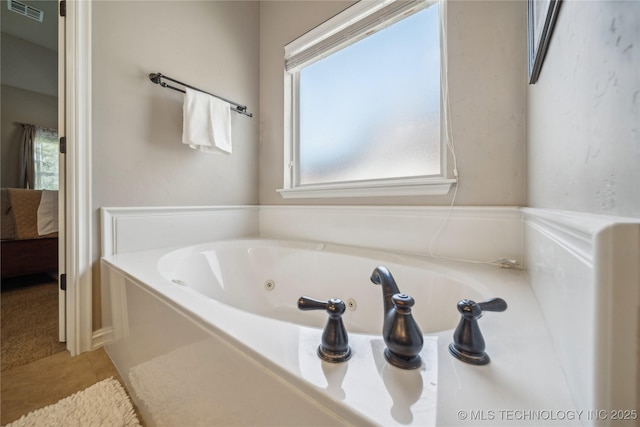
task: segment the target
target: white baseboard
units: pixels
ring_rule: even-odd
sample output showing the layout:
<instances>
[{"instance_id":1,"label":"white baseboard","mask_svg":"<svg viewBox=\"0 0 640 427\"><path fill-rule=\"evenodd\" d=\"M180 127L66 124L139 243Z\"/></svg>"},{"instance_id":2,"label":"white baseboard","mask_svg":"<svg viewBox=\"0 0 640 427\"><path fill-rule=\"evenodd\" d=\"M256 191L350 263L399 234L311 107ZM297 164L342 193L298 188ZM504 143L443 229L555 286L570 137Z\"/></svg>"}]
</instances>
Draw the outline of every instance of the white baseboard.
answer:
<instances>
[{"instance_id":1,"label":"white baseboard","mask_svg":"<svg viewBox=\"0 0 640 427\"><path fill-rule=\"evenodd\" d=\"M111 341L112 341L113 331L113 327L105 327L92 332L92 351L100 348Z\"/></svg>"}]
</instances>

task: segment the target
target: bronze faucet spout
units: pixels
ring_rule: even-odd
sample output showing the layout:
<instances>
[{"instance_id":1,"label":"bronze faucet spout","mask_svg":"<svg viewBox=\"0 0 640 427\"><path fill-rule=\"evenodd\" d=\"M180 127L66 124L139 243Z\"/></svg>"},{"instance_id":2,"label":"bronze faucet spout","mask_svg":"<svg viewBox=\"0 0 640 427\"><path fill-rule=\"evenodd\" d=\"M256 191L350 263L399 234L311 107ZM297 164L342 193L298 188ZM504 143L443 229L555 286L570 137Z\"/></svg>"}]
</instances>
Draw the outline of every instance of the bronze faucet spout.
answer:
<instances>
[{"instance_id":1,"label":"bronze faucet spout","mask_svg":"<svg viewBox=\"0 0 640 427\"><path fill-rule=\"evenodd\" d=\"M392 301L392 296L400 292L394 279L389 270L385 266L380 266L375 268L370 279L372 283L382 286L383 298L383 307L385 320L390 310L394 309L394 305Z\"/></svg>"},{"instance_id":2,"label":"bronze faucet spout","mask_svg":"<svg viewBox=\"0 0 640 427\"><path fill-rule=\"evenodd\" d=\"M424 341L421 330L412 316L412 308L414 304L414 300L411 296L400 293L397 285L389 270L382 266L375 268L371 276L371 282L382 286L383 296L384 321L382 335L386 345L384 353L385 359L392 365L404 369L417 369L423 364L420 355Z\"/></svg>"}]
</instances>

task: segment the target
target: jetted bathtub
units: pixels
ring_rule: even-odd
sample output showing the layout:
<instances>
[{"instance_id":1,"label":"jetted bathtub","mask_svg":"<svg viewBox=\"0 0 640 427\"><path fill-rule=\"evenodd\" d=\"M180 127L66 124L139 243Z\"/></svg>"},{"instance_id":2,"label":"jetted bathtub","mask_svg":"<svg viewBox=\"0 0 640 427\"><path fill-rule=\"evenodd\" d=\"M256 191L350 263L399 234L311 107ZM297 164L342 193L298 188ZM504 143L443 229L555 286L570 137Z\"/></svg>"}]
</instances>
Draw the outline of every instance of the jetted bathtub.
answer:
<instances>
[{"instance_id":1,"label":"jetted bathtub","mask_svg":"<svg viewBox=\"0 0 640 427\"><path fill-rule=\"evenodd\" d=\"M182 248L152 250L108 256L102 259L105 322L112 325L112 340L106 347L148 425L446 425L469 422L514 423L503 410L574 410L535 299L521 273L486 265L439 263L420 257L322 243L254 239L215 242ZM425 336L421 368L407 371L389 365L384 358L382 289L368 279L375 268L382 265L390 269L401 291L414 297L413 315ZM479 321L493 363L483 367L464 364L450 356L447 349L460 316L455 303L464 298L480 301L498 296L508 301L509 309L503 313L490 313ZM348 307L343 317L353 355L348 362L333 364L320 360L316 353L327 318L326 311L299 311L296 300L303 295L323 300L340 297ZM574 422L565 418L558 425ZM544 425L555 421L543 418Z\"/></svg>"}]
</instances>

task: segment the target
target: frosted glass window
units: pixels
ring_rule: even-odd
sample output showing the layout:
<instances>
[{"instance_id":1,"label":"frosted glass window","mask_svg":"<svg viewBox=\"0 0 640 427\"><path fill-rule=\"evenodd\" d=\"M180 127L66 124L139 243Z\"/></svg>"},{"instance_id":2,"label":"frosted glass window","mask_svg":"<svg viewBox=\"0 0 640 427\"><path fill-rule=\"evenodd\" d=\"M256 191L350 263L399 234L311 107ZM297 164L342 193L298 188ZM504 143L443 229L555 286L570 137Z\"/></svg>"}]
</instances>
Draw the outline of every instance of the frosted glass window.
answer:
<instances>
[{"instance_id":1,"label":"frosted glass window","mask_svg":"<svg viewBox=\"0 0 640 427\"><path fill-rule=\"evenodd\" d=\"M435 4L303 68L299 71L298 94L298 185L397 178L432 176L441 174L440 109L440 64L439 7Z\"/></svg>"}]
</instances>

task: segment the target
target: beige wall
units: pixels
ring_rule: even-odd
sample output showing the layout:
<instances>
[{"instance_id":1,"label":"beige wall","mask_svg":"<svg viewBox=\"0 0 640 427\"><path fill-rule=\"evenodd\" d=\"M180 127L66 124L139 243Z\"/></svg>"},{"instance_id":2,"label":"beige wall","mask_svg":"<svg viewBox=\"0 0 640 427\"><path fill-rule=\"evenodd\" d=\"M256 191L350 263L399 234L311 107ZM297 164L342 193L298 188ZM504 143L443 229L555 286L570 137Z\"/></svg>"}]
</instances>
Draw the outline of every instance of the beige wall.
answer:
<instances>
[{"instance_id":1,"label":"beige wall","mask_svg":"<svg viewBox=\"0 0 640 427\"><path fill-rule=\"evenodd\" d=\"M448 13L448 49L452 123L460 177L457 205L524 205L526 198L525 117L526 93L526 2L484 1L450 1ZM261 3L260 96L261 125L260 130L260 204L381 204L438 205L451 203L451 195L441 196L316 199L302 200L285 200L275 191L283 186L283 81L283 48L285 44L349 6L353 2L291 1L267 1Z\"/></svg>"},{"instance_id":2,"label":"beige wall","mask_svg":"<svg viewBox=\"0 0 640 427\"><path fill-rule=\"evenodd\" d=\"M57 97L51 96L9 86L1 85L1 129L0 133L1 145L1 187L19 187L19 176L20 146L22 134L22 127L17 123L27 123L49 128L57 128Z\"/></svg>"},{"instance_id":3,"label":"beige wall","mask_svg":"<svg viewBox=\"0 0 640 427\"><path fill-rule=\"evenodd\" d=\"M57 84L57 52L2 32L1 37L1 70L0 74L2 83L1 94L1 126L0 130L1 150L1 187L19 187L19 162L22 128L18 123L27 123L49 128L57 128ZM3 24L6 18L3 14Z\"/></svg>"},{"instance_id":4,"label":"beige wall","mask_svg":"<svg viewBox=\"0 0 640 427\"><path fill-rule=\"evenodd\" d=\"M600 214L639 217L640 211L640 1L604 1L590 2L566 0L562 6L550 45L537 84L529 86L528 115L529 205L534 207L571 210Z\"/></svg>"},{"instance_id":5,"label":"beige wall","mask_svg":"<svg viewBox=\"0 0 640 427\"><path fill-rule=\"evenodd\" d=\"M232 113L233 155L207 155L190 149L181 143L183 94L151 83L147 75L152 72L159 72L206 90L246 104L252 112L258 112L258 5L254 2L106 1L93 4L92 136L93 140L93 190L94 206L122 206L248 204L257 204L257 137L259 117L250 118Z\"/></svg>"},{"instance_id":6,"label":"beige wall","mask_svg":"<svg viewBox=\"0 0 640 427\"><path fill-rule=\"evenodd\" d=\"M258 127L260 116L249 117L232 112L233 155L197 153L181 143L183 94L152 84L148 78L148 73L159 72L208 91L247 105L250 112L258 113L259 31L259 7L257 2L249 1L93 1L92 44L92 201L94 208L93 228L95 266L99 256L99 208L107 206L176 206L258 204ZM94 300L94 330L99 324L99 303ZM94 295L99 295L97 284L99 273L96 266L94 270Z\"/></svg>"},{"instance_id":7,"label":"beige wall","mask_svg":"<svg viewBox=\"0 0 640 427\"><path fill-rule=\"evenodd\" d=\"M528 203L531 207L556 209L639 218L640 211L640 1L603 1L591 2L564 0L538 82L528 88Z\"/></svg>"},{"instance_id":8,"label":"beige wall","mask_svg":"<svg viewBox=\"0 0 640 427\"><path fill-rule=\"evenodd\" d=\"M2 84L52 96L58 96L58 55L57 51L33 43L2 32L1 37L1 50Z\"/></svg>"}]
</instances>

